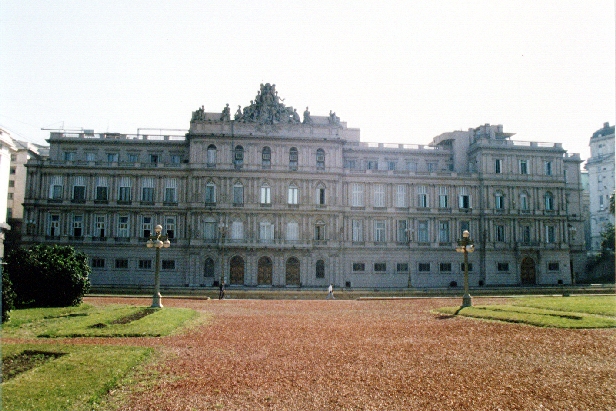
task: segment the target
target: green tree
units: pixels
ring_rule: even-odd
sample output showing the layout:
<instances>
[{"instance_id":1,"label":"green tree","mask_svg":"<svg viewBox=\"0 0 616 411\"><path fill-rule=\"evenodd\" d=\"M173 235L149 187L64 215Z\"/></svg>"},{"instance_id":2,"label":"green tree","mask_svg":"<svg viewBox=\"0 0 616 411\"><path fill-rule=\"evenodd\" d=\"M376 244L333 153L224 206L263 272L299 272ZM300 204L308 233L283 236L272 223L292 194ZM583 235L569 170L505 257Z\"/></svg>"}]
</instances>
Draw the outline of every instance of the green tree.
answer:
<instances>
[{"instance_id":1,"label":"green tree","mask_svg":"<svg viewBox=\"0 0 616 411\"><path fill-rule=\"evenodd\" d=\"M12 285L7 271L3 269L2 274L2 324L10 319L10 312L14 307L15 294L13 290ZM0 271L2 268L0 266Z\"/></svg>"},{"instance_id":2,"label":"green tree","mask_svg":"<svg viewBox=\"0 0 616 411\"><path fill-rule=\"evenodd\" d=\"M602 251L615 251L615 228L612 223L606 223L604 229L601 233L602 240L601 245Z\"/></svg>"},{"instance_id":3,"label":"green tree","mask_svg":"<svg viewBox=\"0 0 616 411\"><path fill-rule=\"evenodd\" d=\"M63 246L35 245L28 249L18 248L6 257L7 263L6 267L16 295L16 307L55 307L80 305L84 295L89 289L90 284L89 277L91 270L88 264L88 258L84 253L75 251L73 247Z\"/></svg>"}]
</instances>

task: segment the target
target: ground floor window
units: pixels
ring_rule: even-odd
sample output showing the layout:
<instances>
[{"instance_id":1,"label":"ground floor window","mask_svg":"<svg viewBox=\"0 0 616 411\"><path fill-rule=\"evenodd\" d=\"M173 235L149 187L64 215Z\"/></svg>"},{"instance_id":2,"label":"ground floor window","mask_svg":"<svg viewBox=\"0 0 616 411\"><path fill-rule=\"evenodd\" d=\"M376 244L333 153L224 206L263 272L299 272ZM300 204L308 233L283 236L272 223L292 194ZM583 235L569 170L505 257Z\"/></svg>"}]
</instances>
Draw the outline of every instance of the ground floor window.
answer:
<instances>
[{"instance_id":1,"label":"ground floor window","mask_svg":"<svg viewBox=\"0 0 616 411\"><path fill-rule=\"evenodd\" d=\"M502 272L508 272L509 270L509 263L505 263L502 262L498 263L497 264L497 271Z\"/></svg>"},{"instance_id":2,"label":"ground floor window","mask_svg":"<svg viewBox=\"0 0 616 411\"><path fill-rule=\"evenodd\" d=\"M162 260L162 269L167 270L174 270L175 268L175 260Z\"/></svg>"},{"instance_id":3,"label":"ground floor window","mask_svg":"<svg viewBox=\"0 0 616 411\"><path fill-rule=\"evenodd\" d=\"M139 266L138 264L139 269L151 269L152 267L152 261L150 260L139 260Z\"/></svg>"},{"instance_id":4,"label":"ground floor window","mask_svg":"<svg viewBox=\"0 0 616 411\"><path fill-rule=\"evenodd\" d=\"M418 263L418 271L421 272L430 272L430 263Z\"/></svg>"}]
</instances>

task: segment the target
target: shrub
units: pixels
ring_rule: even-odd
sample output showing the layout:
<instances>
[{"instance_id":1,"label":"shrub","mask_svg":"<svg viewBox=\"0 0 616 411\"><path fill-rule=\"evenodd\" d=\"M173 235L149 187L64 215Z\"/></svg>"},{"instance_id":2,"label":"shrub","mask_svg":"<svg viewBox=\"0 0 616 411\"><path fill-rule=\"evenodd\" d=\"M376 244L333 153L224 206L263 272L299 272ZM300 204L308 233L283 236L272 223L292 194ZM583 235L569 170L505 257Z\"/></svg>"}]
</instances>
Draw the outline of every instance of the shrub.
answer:
<instances>
[{"instance_id":1,"label":"shrub","mask_svg":"<svg viewBox=\"0 0 616 411\"><path fill-rule=\"evenodd\" d=\"M17 249L7 256L7 263L6 267L16 295L16 307L58 307L79 305L82 301L83 296L89 289L90 284L89 279L90 270L87 257L84 253L75 251L73 247L63 246L35 245L28 249Z\"/></svg>"},{"instance_id":2,"label":"shrub","mask_svg":"<svg viewBox=\"0 0 616 411\"><path fill-rule=\"evenodd\" d=\"M8 273L5 269L2 273L2 300L1 304L2 310L2 323L4 323L10 319L10 315L9 313L14 307L15 294ZM2 269L0 266L0 270Z\"/></svg>"}]
</instances>

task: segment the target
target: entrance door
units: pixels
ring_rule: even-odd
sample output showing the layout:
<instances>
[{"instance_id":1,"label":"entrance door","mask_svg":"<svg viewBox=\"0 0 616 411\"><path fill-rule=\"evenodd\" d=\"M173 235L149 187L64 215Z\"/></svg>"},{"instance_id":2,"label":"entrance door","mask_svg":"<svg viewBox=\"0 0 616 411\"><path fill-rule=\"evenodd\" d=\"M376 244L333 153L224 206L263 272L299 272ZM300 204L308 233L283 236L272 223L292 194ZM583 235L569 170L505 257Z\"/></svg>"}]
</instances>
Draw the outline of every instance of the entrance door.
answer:
<instances>
[{"instance_id":1,"label":"entrance door","mask_svg":"<svg viewBox=\"0 0 616 411\"><path fill-rule=\"evenodd\" d=\"M297 258L292 257L287 260L286 269L286 286L300 286L300 264Z\"/></svg>"},{"instance_id":2,"label":"entrance door","mask_svg":"<svg viewBox=\"0 0 616 411\"><path fill-rule=\"evenodd\" d=\"M272 277L273 267L272 260L268 257L261 257L258 262L258 276L257 280L258 285L272 285Z\"/></svg>"},{"instance_id":3,"label":"entrance door","mask_svg":"<svg viewBox=\"0 0 616 411\"><path fill-rule=\"evenodd\" d=\"M242 257L238 256L234 256L230 262L230 284L235 285L244 285L244 261Z\"/></svg>"},{"instance_id":4,"label":"entrance door","mask_svg":"<svg viewBox=\"0 0 616 411\"><path fill-rule=\"evenodd\" d=\"M529 257L525 257L521 263L521 281L522 285L536 285L536 276L535 263L533 259Z\"/></svg>"}]
</instances>

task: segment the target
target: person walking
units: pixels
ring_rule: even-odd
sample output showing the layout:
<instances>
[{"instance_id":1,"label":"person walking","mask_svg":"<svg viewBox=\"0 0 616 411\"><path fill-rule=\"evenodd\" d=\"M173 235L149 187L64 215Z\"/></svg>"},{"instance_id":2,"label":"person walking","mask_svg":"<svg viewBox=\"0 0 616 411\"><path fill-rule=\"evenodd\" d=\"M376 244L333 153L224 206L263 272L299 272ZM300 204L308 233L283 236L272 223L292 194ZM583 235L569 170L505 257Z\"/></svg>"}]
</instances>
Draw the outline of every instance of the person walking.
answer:
<instances>
[{"instance_id":1,"label":"person walking","mask_svg":"<svg viewBox=\"0 0 616 411\"><path fill-rule=\"evenodd\" d=\"M219 300L220 300L224 299L225 295L225 285L224 280L221 280L219 287Z\"/></svg>"},{"instance_id":2,"label":"person walking","mask_svg":"<svg viewBox=\"0 0 616 411\"><path fill-rule=\"evenodd\" d=\"M328 294L326 298L327 299L335 299L333 292L333 286L334 285L330 284L328 290Z\"/></svg>"}]
</instances>

